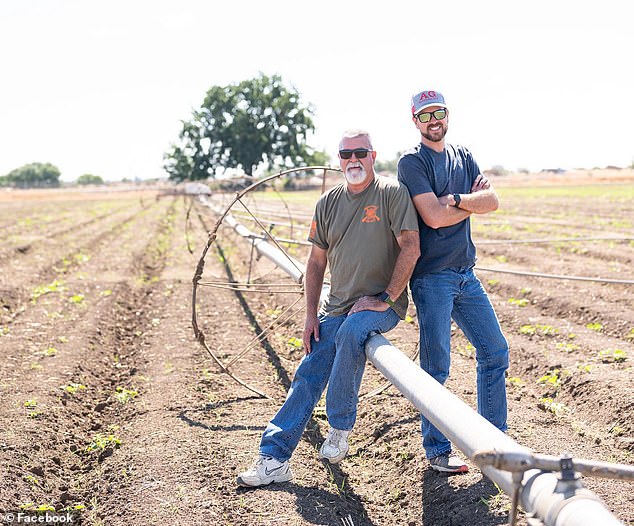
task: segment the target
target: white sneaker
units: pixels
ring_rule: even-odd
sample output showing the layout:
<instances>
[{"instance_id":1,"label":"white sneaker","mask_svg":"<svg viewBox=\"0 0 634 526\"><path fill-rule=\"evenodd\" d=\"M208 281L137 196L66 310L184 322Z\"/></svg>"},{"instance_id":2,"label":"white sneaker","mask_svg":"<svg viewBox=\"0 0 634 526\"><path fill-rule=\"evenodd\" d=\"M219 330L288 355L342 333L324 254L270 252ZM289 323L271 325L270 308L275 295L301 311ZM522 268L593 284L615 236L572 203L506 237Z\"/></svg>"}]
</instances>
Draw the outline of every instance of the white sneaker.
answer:
<instances>
[{"instance_id":1,"label":"white sneaker","mask_svg":"<svg viewBox=\"0 0 634 526\"><path fill-rule=\"evenodd\" d=\"M291 480L293 475L288 461L281 462L272 457L261 454L248 471L240 473L237 479L237 484L246 487L253 487L265 485L275 482L285 482Z\"/></svg>"},{"instance_id":2,"label":"white sneaker","mask_svg":"<svg viewBox=\"0 0 634 526\"><path fill-rule=\"evenodd\" d=\"M319 459L327 459L331 464L335 464L341 461L346 455L349 449L348 438L350 431L340 430L333 428L331 428L326 439L322 445L319 452Z\"/></svg>"}]
</instances>

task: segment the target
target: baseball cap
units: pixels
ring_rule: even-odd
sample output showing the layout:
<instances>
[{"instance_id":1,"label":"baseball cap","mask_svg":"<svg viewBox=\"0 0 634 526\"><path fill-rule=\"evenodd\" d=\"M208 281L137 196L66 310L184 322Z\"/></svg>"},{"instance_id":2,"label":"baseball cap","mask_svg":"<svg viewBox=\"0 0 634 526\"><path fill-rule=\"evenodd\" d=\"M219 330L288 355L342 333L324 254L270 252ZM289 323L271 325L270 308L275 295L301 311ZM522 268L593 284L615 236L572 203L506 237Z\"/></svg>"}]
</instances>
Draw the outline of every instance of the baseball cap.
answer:
<instances>
[{"instance_id":1,"label":"baseball cap","mask_svg":"<svg viewBox=\"0 0 634 526\"><path fill-rule=\"evenodd\" d=\"M416 94L412 97L412 114L415 115L424 109L431 106L439 106L447 109L447 107L443 96L439 91L428 90L427 91L423 91Z\"/></svg>"}]
</instances>

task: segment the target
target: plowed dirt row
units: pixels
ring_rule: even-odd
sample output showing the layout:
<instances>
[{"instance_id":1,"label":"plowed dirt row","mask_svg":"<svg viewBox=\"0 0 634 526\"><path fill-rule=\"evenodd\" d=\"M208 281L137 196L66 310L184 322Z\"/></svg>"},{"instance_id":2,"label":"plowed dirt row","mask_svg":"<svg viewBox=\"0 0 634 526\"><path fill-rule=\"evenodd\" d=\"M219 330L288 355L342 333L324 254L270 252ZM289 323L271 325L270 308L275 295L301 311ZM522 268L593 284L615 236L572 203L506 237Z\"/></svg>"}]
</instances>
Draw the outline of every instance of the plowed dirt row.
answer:
<instances>
[{"instance_id":1,"label":"plowed dirt row","mask_svg":"<svg viewBox=\"0 0 634 526\"><path fill-rule=\"evenodd\" d=\"M340 525L347 515L358 525L504 525L510 501L474 468L466 476L446 477L430 471L421 451L418 413L393 387L362 402L351 442L351 455L336 468L319 462L316 452L328 429L322 410L315 413L293 459L294 481L258 490L237 489L234 476L254 459L263 427L282 401L301 353L292 342L301 333L302 312L276 329L231 368L242 379L273 397L261 399L224 374L194 339L191 328L191 278L213 217L199 208L205 227L194 213L188 230L195 254L188 253L184 218L188 204L180 198L163 197L146 210L139 200L129 199L129 207L117 214L123 223L102 216L85 230L64 234L64 243L52 243L37 259L30 251L21 255L22 271L0 260L3 280L10 268L19 286L5 304L0 338L4 359L0 366L0 462L4 476L0 482L0 510L49 506L58 510L78 507L85 524ZM509 376L509 434L522 444L544 453L557 454L567 451L578 457L632 463L634 394L632 388L631 288L590 283L581 285L482 272L481 277L488 289L512 348ZM251 341L256 333L277 318L290 295L263 293L237 294L229 290L202 288L198 307L209 347L225 362ZM455 330L452 374L446 386L475 407L475 361L464 337ZM585 478L587 484L622 521L634 524L631 483ZM249 247L225 233L217 249L208 254L207 273L226 280L233 261L250 262ZM417 327L413 310L410 321L399 325L387 338L409 355L416 351ZM31 303L33 288L59 276L55 269L66 256L80 252L90 257L75 261L64 270L62 290L47 292ZM539 272L552 267L548 250L532 251L529 264L504 246L482 253L482 259L508 254L508 265L540 265L539 253L546 258ZM574 253L560 272L584 274L597 259ZM369 366L361 392L382 384L381 376ZM624 243L618 264L633 260L634 247ZM600 351L623 350L624 362ZM266 280L278 281L282 276L266 267ZM570 210L592 206L569 202ZM601 323L601 329L586 327L590 322ZM510 299L528 299L523 307ZM31 215L25 202L20 209Z\"/></svg>"}]
</instances>

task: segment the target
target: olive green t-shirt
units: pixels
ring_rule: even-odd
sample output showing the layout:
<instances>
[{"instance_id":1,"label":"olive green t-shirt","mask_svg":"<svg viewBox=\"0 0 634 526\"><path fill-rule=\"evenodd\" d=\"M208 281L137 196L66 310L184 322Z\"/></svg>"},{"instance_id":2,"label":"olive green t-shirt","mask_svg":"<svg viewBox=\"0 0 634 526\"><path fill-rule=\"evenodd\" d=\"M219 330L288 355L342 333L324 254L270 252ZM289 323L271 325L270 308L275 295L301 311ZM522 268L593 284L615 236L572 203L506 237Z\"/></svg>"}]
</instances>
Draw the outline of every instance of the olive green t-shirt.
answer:
<instances>
[{"instance_id":1,"label":"olive green t-shirt","mask_svg":"<svg viewBox=\"0 0 634 526\"><path fill-rule=\"evenodd\" d=\"M308 239L317 246L326 250L331 278L329 297L322 307L321 311L334 316L347 313L358 298L379 294L384 291L389 283L400 248L395 238L404 230L418 231L417 215L406 188L396 180L377 175L374 181L364 190L357 194L350 193L344 184L338 185L322 195L317 203ZM404 320L408 302L406 289L395 302L394 310Z\"/></svg>"}]
</instances>

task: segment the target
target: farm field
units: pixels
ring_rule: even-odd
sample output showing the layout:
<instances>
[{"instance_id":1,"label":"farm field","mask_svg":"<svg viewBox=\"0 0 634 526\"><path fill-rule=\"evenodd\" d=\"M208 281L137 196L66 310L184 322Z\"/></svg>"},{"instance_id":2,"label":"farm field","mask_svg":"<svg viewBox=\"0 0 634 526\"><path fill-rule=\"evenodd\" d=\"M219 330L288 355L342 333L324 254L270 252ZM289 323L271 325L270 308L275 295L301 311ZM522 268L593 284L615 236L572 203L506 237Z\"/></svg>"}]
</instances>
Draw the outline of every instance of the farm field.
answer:
<instances>
[{"instance_id":1,"label":"farm field","mask_svg":"<svg viewBox=\"0 0 634 526\"><path fill-rule=\"evenodd\" d=\"M418 413L393 386L362 400L348 458L336 467L319 462L317 450L329 430L323 409L317 409L292 460L294 481L257 490L237 488L234 477L254 460L263 428L282 402L302 352L298 345L303 321L301 295L286 276L264 260L254 260L250 246L223 225L207 255L195 310L207 345L224 364L235 358L231 370L243 381L271 398L262 398L223 373L194 336L192 328L192 277L218 213L186 197L147 189L133 192L16 192L0 195L0 467L0 510L37 509L76 510L87 525L171 524L256 525L339 525L349 515L355 525L488 526L506 524L510 500L473 466L467 475L448 477L431 471L422 451ZM509 436L538 452L634 465L634 182L526 187L498 181L501 206L496 213L473 218L473 233L478 250L477 272L490 295L511 347L511 364L508 376ZM279 238L303 240L318 191L255 195L249 209ZM457 328L452 337L452 371L446 387L475 408L475 353ZM629 482L583 477L586 484L624 524L634 524L634 488ZM418 330L413 307L407 320L385 336L411 357L416 353ZM362 389L365 395L383 384L380 374L368 365ZM237 291L226 285L244 279L278 286ZM292 256L303 262L306 246L282 243ZM253 228L249 212L235 207L236 216ZM273 323L273 329L256 340L256 335ZM598 281L564 279L560 276L593 278ZM517 524L527 525L522 513Z\"/></svg>"}]
</instances>

